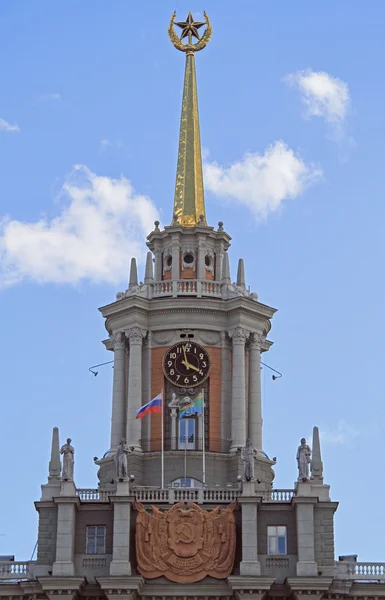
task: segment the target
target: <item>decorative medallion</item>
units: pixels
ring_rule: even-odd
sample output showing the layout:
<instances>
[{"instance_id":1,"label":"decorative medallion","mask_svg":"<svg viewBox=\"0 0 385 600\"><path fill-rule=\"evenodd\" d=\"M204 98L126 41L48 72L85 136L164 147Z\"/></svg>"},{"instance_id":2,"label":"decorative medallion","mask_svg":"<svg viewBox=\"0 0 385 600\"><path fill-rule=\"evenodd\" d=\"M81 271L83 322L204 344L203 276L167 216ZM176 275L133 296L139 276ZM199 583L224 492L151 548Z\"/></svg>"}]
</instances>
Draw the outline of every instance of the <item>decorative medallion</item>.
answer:
<instances>
[{"instance_id":1,"label":"decorative medallion","mask_svg":"<svg viewBox=\"0 0 385 600\"><path fill-rule=\"evenodd\" d=\"M218 506L212 511L204 510L194 503L177 503L169 510L162 511L152 506L152 513L147 512L142 503L136 503L135 507L138 512L136 523L136 553L139 572L145 577L150 579L164 576L171 581L179 583L190 583L199 581L208 576L220 579L226 578L231 574L234 562L236 545L236 535L234 514L235 502L224 508Z\"/></svg>"}]
</instances>

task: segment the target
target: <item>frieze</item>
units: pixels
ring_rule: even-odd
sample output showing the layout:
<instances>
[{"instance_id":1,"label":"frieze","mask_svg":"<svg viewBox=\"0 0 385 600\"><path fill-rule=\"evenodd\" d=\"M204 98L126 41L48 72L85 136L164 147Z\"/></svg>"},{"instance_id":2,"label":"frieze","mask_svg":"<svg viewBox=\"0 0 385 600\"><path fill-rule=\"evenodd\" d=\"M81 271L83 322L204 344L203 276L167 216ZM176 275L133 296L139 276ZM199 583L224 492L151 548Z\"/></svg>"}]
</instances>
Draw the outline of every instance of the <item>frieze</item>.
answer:
<instances>
[{"instance_id":1,"label":"frieze","mask_svg":"<svg viewBox=\"0 0 385 600\"><path fill-rule=\"evenodd\" d=\"M218 506L213 510L208 511L193 503L178 503L168 510L162 511L152 505L152 513L147 512L142 504L136 502L135 507L138 512L136 523L136 553L139 572L145 577L151 579L163 576L176 583L194 583L208 576L220 579L227 579L233 569L236 545L236 535L234 514L235 502L225 508Z\"/></svg>"}]
</instances>

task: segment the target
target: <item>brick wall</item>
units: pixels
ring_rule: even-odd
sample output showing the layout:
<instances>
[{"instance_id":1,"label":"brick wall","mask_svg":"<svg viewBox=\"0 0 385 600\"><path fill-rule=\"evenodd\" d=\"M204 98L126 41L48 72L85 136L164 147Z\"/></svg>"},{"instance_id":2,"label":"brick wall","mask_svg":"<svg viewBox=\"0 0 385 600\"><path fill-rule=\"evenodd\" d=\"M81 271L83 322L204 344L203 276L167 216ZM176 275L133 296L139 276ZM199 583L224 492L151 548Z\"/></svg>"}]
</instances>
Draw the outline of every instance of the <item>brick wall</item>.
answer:
<instances>
[{"instance_id":1,"label":"brick wall","mask_svg":"<svg viewBox=\"0 0 385 600\"><path fill-rule=\"evenodd\" d=\"M209 451L220 451L221 425L221 348L205 347L211 358L211 371L209 381Z\"/></svg>"}]
</instances>

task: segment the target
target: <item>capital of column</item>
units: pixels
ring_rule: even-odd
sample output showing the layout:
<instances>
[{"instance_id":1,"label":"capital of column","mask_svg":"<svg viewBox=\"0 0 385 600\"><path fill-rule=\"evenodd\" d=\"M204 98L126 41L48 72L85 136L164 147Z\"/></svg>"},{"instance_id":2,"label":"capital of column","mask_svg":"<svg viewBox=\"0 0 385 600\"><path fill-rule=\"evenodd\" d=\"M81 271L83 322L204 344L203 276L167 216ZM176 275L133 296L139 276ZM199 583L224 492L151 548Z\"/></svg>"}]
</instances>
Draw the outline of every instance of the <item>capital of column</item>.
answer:
<instances>
[{"instance_id":1,"label":"capital of column","mask_svg":"<svg viewBox=\"0 0 385 600\"><path fill-rule=\"evenodd\" d=\"M228 332L229 336L232 340L233 345L242 345L244 346L250 334L251 333L247 330L243 328L239 327L236 328Z\"/></svg>"},{"instance_id":2,"label":"capital of column","mask_svg":"<svg viewBox=\"0 0 385 600\"><path fill-rule=\"evenodd\" d=\"M180 250L181 244L180 246L180 241L174 240L171 244L171 248L174 250Z\"/></svg>"},{"instance_id":3,"label":"capital of column","mask_svg":"<svg viewBox=\"0 0 385 600\"><path fill-rule=\"evenodd\" d=\"M249 340L250 347L259 350L261 350L263 344L264 338L261 334L254 332L253 331L250 335L250 342Z\"/></svg>"},{"instance_id":4,"label":"capital of column","mask_svg":"<svg viewBox=\"0 0 385 600\"><path fill-rule=\"evenodd\" d=\"M114 351L124 349L126 346L125 340L125 336L123 332L119 332L110 336L110 338L113 344Z\"/></svg>"},{"instance_id":5,"label":"capital of column","mask_svg":"<svg viewBox=\"0 0 385 600\"><path fill-rule=\"evenodd\" d=\"M154 248L153 253L156 257L160 257L161 256L163 251L162 250L161 248Z\"/></svg>"},{"instance_id":6,"label":"capital of column","mask_svg":"<svg viewBox=\"0 0 385 600\"><path fill-rule=\"evenodd\" d=\"M144 344L146 348L152 348L152 344L153 334L151 331L148 331L146 336L144 340Z\"/></svg>"},{"instance_id":7,"label":"capital of column","mask_svg":"<svg viewBox=\"0 0 385 600\"><path fill-rule=\"evenodd\" d=\"M130 346L133 345L141 345L143 344L143 340L146 334L146 330L142 329L138 327L133 327L133 328L126 330L125 333L126 338L129 340Z\"/></svg>"},{"instance_id":8,"label":"capital of column","mask_svg":"<svg viewBox=\"0 0 385 600\"><path fill-rule=\"evenodd\" d=\"M221 348L228 348L230 344L230 340L227 332L226 331L222 331L220 332Z\"/></svg>"}]
</instances>

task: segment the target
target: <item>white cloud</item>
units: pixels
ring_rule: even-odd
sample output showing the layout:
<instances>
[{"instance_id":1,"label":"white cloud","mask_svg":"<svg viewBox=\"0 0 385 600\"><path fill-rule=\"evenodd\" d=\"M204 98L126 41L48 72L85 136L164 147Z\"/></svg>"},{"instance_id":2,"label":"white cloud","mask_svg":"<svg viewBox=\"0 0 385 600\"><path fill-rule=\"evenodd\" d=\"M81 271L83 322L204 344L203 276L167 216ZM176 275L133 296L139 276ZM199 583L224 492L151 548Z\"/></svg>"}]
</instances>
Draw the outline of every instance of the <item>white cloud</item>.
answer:
<instances>
[{"instance_id":1,"label":"white cloud","mask_svg":"<svg viewBox=\"0 0 385 600\"><path fill-rule=\"evenodd\" d=\"M29 223L4 218L0 224L0 283L3 287L19 283L29 279L37 282L76 283L85 280L115 284L126 278L131 256L143 256L143 242L158 215L156 208L149 198L136 193L127 179L123 177L116 179L98 176L83 165L76 165L73 172L63 186L59 199L62 204L59 215L52 219L42 218L35 222Z\"/></svg>"},{"instance_id":2,"label":"white cloud","mask_svg":"<svg viewBox=\"0 0 385 600\"><path fill-rule=\"evenodd\" d=\"M349 88L347 83L340 79L332 76L326 72L315 72L310 69L302 70L286 75L284 79L285 82L295 88L300 92L302 101L306 107L305 118L318 117L323 118L333 129L340 137L343 133L343 124L349 112L351 105L351 98Z\"/></svg>"},{"instance_id":3,"label":"white cloud","mask_svg":"<svg viewBox=\"0 0 385 600\"><path fill-rule=\"evenodd\" d=\"M256 153L246 153L241 161L235 162L228 167L224 167L214 162L204 164L204 175L206 189L216 195L224 198L228 198L245 205L260 219L265 219L269 214L280 210L285 200L299 196L310 185L322 179L322 170L319 166L307 163L282 141L277 141L266 149L263 155Z\"/></svg>"},{"instance_id":4,"label":"white cloud","mask_svg":"<svg viewBox=\"0 0 385 600\"><path fill-rule=\"evenodd\" d=\"M18 125L16 124L12 125L3 119L0 118L0 131L3 131L13 133L19 133L20 131L20 129Z\"/></svg>"},{"instance_id":5,"label":"white cloud","mask_svg":"<svg viewBox=\"0 0 385 600\"><path fill-rule=\"evenodd\" d=\"M61 101L61 94L59 93L51 93L44 95L40 96L39 100L46 101Z\"/></svg>"},{"instance_id":6,"label":"white cloud","mask_svg":"<svg viewBox=\"0 0 385 600\"><path fill-rule=\"evenodd\" d=\"M100 146L101 150L106 150L109 148L114 148L121 149L123 148L123 144L119 141L115 141L105 138L100 141Z\"/></svg>"}]
</instances>

